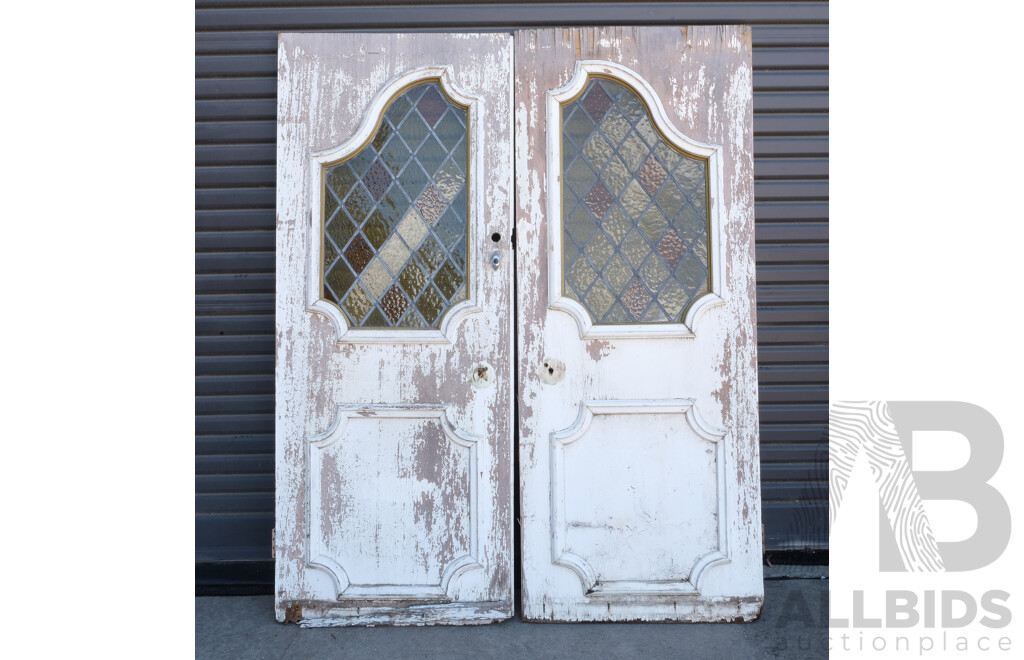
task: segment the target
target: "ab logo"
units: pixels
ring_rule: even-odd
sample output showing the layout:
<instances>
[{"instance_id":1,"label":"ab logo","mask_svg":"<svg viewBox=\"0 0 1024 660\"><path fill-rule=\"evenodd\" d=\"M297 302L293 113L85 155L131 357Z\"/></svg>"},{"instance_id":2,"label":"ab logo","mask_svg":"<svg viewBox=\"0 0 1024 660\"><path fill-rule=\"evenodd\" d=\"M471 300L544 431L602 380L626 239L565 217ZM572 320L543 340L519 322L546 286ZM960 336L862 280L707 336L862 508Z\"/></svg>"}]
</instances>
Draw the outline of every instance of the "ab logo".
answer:
<instances>
[{"instance_id":1,"label":"ab logo","mask_svg":"<svg viewBox=\"0 0 1024 660\"><path fill-rule=\"evenodd\" d=\"M830 411L830 466L829 470L830 530L834 523L856 459L860 453L865 453L880 496L879 570L889 572L954 572L976 570L994 562L1006 549L1010 536L1011 520L1008 505L1000 493L987 483L999 467L1003 454L1003 434L992 414L975 405L961 402L841 402L832 404ZM968 462L958 469L944 472L912 470L912 434L916 431L949 431L959 433L969 442L970 452ZM937 542L923 505L924 500L955 500L967 503L977 513L977 529L970 538L955 542Z\"/></svg>"}]
</instances>

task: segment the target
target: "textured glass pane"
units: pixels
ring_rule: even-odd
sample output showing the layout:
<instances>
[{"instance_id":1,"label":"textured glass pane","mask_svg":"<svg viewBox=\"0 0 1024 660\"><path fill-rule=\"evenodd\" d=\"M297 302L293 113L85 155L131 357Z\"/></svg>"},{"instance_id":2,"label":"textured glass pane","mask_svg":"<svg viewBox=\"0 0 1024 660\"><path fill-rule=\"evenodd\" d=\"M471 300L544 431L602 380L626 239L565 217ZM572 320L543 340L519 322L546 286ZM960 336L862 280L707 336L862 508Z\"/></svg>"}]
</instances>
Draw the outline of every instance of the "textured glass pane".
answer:
<instances>
[{"instance_id":1,"label":"textured glass pane","mask_svg":"<svg viewBox=\"0 0 1024 660\"><path fill-rule=\"evenodd\" d=\"M624 84L601 78L589 80L582 94L562 107L562 199L564 294L581 302L596 323L678 323L696 297L708 290L709 257L708 253L707 168L705 160L684 154L662 138L641 98Z\"/></svg>"},{"instance_id":2,"label":"textured glass pane","mask_svg":"<svg viewBox=\"0 0 1024 660\"><path fill-rule=\"evenodd\" d=\"M388 105L375 133L361 150L342 162L323 167L323 298L342 308L352 328L436 328L451 306L467 298L468 139L469 121L468 110L451 102L435 80L411 86Z\"/></svg>"}]
</instances>

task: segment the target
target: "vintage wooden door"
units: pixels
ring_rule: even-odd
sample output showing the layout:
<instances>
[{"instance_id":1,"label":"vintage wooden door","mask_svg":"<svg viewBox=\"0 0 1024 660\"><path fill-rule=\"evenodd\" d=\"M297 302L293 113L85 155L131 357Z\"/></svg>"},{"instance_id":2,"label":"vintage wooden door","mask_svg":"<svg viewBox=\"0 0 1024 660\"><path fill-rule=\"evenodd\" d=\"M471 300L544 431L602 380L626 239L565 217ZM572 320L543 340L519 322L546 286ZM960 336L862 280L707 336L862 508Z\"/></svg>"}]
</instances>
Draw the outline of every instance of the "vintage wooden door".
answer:
<instances>
[{"instance_id":1,"label":"vintage wooden door","mask_svg":"<svg viewBox=\"0 0 1024 660\"><path fill-rule=\"evenodd\" d=\"M749 27L684 27L530 30L515 33L519 422L523 616L529 620L576 621L609 620L748 620L760 615L762 590L756 360L751 52Z\"/></svg>"},{"instance_id":2,"label":"vintage wooden door","mask_svg":"<svg viewBox=\"0 0 1024 660\"><path fill-rule=\"evenodd\" d=\"M513 614L512 449L513 440L512 217L511 36L499 34L476 35L284 34L279 42L276 433L276 612L278 620L302 621L304 625L483 623L507 618Z\"/></svg>"},{"instance_id":3,"label":"vintage wooden door","mask_svg":"<svg viewBox=\"0 0 1024 660\"><path fill-rule=\"evenodd\" d=\"M758 616L762 598L754 299L750 32L742 27L532 30L503 35L282 35L279 60L276 616L308 625L482 623L512 616L512 511L513 387L517 378L523 611L527 620L746 620ZM518 278L517 336L513 336L512 266ZM516 201L517 256L511 255L513 193Z\"/></svg>"}]
</instances>

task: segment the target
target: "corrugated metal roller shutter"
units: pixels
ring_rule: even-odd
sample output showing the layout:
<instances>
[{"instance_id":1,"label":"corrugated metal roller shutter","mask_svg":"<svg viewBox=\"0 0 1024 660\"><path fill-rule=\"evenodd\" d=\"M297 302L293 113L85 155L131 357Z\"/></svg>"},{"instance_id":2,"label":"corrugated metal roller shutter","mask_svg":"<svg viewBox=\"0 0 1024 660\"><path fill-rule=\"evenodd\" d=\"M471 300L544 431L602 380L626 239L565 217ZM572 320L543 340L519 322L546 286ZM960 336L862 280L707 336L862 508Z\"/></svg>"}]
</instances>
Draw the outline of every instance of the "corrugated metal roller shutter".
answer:
<instances>
[{"instance_id":1,"label":"corrugated metal roller shutter","mask_svg":"<svg viewBox=\"0 0 1024 660\"><path fill-rule=\"evenodd\" d=\"M630 24L748 23L754 26L754 79L758 330L764 522L767 549L827 548L828 241L828 4L775 2L542 4L485 5L462 2L404 4L390 0L336 7L258 0L197 1L196 24L196 545L197 583L270 582L269 562L274 490L274 361L276 40L279 30L510 29L527 26L582 24Z\"/></svg>"}]
</instances>

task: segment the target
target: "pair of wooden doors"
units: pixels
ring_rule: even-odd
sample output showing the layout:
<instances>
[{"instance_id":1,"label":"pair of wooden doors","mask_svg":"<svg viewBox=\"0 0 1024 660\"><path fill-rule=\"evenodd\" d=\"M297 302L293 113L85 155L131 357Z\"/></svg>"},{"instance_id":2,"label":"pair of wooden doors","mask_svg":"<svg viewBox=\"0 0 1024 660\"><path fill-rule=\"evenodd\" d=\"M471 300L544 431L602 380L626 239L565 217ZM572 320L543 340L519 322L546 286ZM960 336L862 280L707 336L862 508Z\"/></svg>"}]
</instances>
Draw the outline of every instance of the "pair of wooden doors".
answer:
<instances>
[{"instance_id":1,"label":"pair of wooden doors","mask_svg":"<svg viewBox=\"0 0 1024 660\"><path fill-rule=\"evenodd\" d=\"M521 603L526 620L749 620L759 615L762 599L754 291L752 95L749 27L528 29L511 34L283 34L279 46L277 223L276 512L276 611L278 619L313 625L484 623L510 618L514 611L514 527L520 527ZM513 479L518 479L520 507L515 513Z\"/></svg>"}]
</instances>

